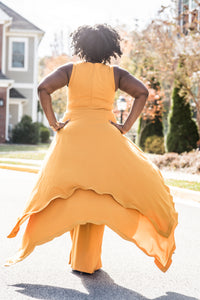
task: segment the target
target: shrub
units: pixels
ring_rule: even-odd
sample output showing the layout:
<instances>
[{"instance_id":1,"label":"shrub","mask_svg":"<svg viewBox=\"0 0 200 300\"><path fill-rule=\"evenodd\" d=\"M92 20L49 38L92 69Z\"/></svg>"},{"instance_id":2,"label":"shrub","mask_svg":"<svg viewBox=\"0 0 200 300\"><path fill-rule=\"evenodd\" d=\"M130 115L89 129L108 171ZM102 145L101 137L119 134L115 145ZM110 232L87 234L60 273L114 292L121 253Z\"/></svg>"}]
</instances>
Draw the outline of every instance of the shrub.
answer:
<instances>
[{"instance_id":1,"label":"shrub","mask_svg":"<svg viewBox=\"0 0 200 300\"><path fill-rule=\"evenodd\" d=\"M40 141L43 143L47 143L49 142L50 132L48 128L46 127L41 127L40 130Z\"/></svg>"},{"instance_id":2,"label":"shrub","mask_svg":"<svg viewBox=\"0 0 200 300\"><path fill-rule=\"evenodd\" d=\"M42 143L48 143L49 141L50 134L50 130L42 123L40 122L36 122L39 132L39 141Z\"/></svg>"},{"instance_id":3,"label":"shrub","mask_svg":"<svg viewBox=\"0 0 200 300\"><path fill-rule=\"evenodd\" d=\"M188 152L197 147L197 142L199 138L198 133L197 125L192 118L190 106L186 101L185 97L179 95L179 90L180 92L181 87L175 86L172 97L173 102L169 120L169 131L167 137L167 148L168 152L178 152L176 153Z\"/></svg>"},{"instance_id":4,"label":"shrub","mask_svg":"<svg viewBox=\"0 0 200 300\"><path fill-rule=\"evenodd\" d=\"M161 137L163 137L163 127L162 122L158 116L156 116L154 120L149 120L143 129L141 129L142 123L143 122L147 122L144 120L140 120L139 123L139 127L138 131L140 131L139 138L139 145L144 151L145 147L145 142L147 138L155 135Z\"/></svg>"},{"instance_id":5,"label":"shrub","mask_svg":"<svg viewBox=\"0 0 200 300\"><path fill-rule=\"evenodd\" d=\"M161 154L165 153L164 142L164 138L159 136L154 135L149 137L145 140L145 152L159 154Z\"/></svg>"},{"instance_id":6,"label":"shrub","mask_svg":"<svg viewBox=\"0 0 200 300\"><path fill-rule=\"evenodd\" d=\"M31 117L27 115L24 115L21 120L14 128L12 132L12 141L13 143L32 144L37 144L39 141L39 132L38 128L37 123L33 123Z\"/></svg>"}]
</instances>

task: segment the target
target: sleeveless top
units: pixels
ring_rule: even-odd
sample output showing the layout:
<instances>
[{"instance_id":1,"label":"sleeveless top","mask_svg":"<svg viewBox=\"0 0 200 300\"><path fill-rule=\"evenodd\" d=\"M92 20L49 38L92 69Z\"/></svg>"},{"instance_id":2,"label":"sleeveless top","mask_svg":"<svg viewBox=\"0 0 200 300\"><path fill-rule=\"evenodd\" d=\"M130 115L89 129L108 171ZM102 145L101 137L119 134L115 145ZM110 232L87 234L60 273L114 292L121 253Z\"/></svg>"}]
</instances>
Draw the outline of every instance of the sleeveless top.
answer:
<instances>
[{"instance_id":1,"label":"sleeveless top","mask_svg":"<svg viewBox=\"0 0 200 300\"><path fill-rule=\"evenodd\" d=\"M76 109L100 109L107 110L111 111L113 108L115 92L115 86L114 73L113 66L106 65L101 63L81 62L77 62L79 63L74 63L70 80L68 87L68 97L67 110L70 111Z\"/></svg>"}]
</instances>

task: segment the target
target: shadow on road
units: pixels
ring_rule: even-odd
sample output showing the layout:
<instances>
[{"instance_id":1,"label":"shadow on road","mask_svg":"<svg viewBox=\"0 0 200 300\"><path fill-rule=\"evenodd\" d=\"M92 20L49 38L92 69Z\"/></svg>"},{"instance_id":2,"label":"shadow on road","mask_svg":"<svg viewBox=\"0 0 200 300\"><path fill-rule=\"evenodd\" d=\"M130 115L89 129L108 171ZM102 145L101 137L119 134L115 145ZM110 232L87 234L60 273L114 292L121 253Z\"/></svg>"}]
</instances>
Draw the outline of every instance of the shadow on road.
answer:
<instances>
[{"instance_id":1,"label":"shadow on road","mask_svg":"<svg viewBox=\"0 0 200 300\"><path fill-rule=\"evenodd\" d=\"M125 288L114 283L110 276L103 270L100 270L91 275L74 271L73 274L81 279L83 286L87 289L88 293L79 292L79 291L75 289L71 289L63 288L53 286L34 284L26 284L22 283L13 285L10 286L20 288L15 291L17 292L35 299L61 300L74 299L101 299L106 300L110 299L123 300L121 299L132 300L140 299L143 300L149 300L151 299L145 297L140 294L135 292L132 290ZM198 300L197 298L185 296L184 295L172 292L167 292L167 294L151 300Z\"/></svg>"}]
</instances>

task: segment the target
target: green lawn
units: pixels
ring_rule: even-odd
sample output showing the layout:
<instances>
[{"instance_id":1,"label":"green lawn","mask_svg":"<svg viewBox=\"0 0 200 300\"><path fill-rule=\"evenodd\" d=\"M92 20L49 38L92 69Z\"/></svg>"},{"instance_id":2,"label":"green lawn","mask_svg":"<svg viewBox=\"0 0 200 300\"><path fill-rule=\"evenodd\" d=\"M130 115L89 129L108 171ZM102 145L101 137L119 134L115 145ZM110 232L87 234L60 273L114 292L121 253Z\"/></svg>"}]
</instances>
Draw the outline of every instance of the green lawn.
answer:
<instances>
[{"instance_id":1,"label":"green lawn","mask_svg":"<svg viewBox=\"0 0 200 300\"><path fill-rule=\"evenodd\" d=\"M38 151L34 152L30 151L26 152L15 151L17 152L3 153L0 152L0 158L9 158L26 159L39 160L43 160L46 154L46 151L41 151L43 152Z\"/></svg>"},{"instance_id":2,"label":"green lawn","mask_svg":"<svg viewBox=\"0 0 200 300\"><path fill-rule=\"evenodd\" d=\"M36 151L47 150L50 144L44 144L32 145L16 144L0 144L0 153L3 152L7 152L24 151Z\"/></svg>"},{"instance_id":3,"label":"green lawn","mask_svg":"<svg viewBox=\"0 0 200 300\"><path fill-rule=\"evenodd\" d=\"M164 182L168 185L174 186L182 188L184 188L196 191L200 191L200 183L198 182L193 182L181 180L168 179Z\"/></svg>"},{"instance_id":4,"label":"green lawn","mask_svg":"<svg viewBox=\"0 0 200 300\"><path fill-rule=\"evenodd\" d=\"M1 158L0 161L0 166L1 164L12 165L10 166L14 165L17 166L21 165L29 167L27 166L35 166L39 168L39 165L37 164L31 163L27 163L19 162L21 163L16 162L6 161L1 161Z\"/></svg>"},{"instance_id":5,"label":"green lawn","mask_svg":"<svg viewBox=\"0 0 200 300\"><path fill-rule=\"evenodd\" d=\"M39 160L43 160L47 151L48 147L49 149L50 144L43 144L33 145L5 144L1 144L0 147L0 158L9 158L28 159Z\"/></svg>"}]
</instances>

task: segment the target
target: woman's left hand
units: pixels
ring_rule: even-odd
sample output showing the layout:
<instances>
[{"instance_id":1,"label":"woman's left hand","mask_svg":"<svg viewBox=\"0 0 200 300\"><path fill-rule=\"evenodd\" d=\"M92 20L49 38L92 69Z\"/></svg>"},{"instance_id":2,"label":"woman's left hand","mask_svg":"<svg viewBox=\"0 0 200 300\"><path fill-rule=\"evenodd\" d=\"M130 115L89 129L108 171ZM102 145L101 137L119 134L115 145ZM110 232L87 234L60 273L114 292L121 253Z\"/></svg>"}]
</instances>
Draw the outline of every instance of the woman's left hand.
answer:
<instances>
[{"instance_id":1,"label":"woman's left hand","mask_svg":"<svg viewBox=\"0 0 200 300\"><path fill-rule=\"evenodd\" d=\"M116 123L110 120L109 120L111 124L115 126L122 134L125 134L126 132L123 127L123 125Z\"/></svg>"},{"instance_id":2,"label":"woman's left hand","mask_svg":"<svg viewBox=\"0 0 200 300\"><path fill-rule=\"evenodd\" d=\"M50 126L54 131L58 131L64 127L70 120L69 118L68 120L67 120L64 122L56 122L54 125Z\"/></svg>"}]
</instances>

